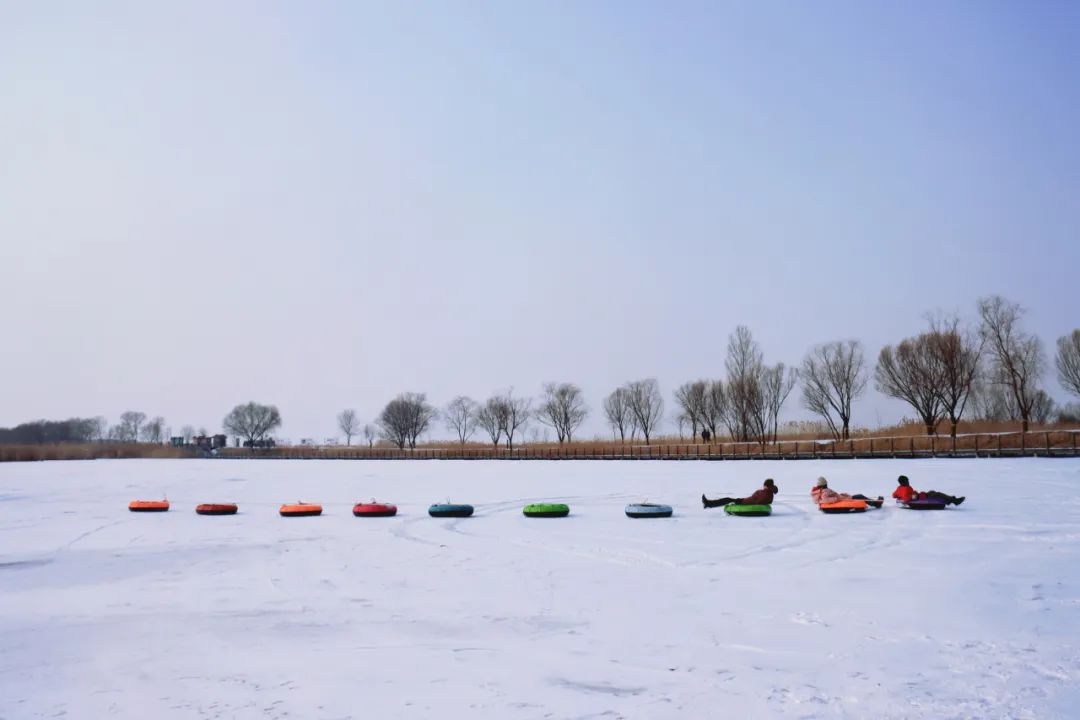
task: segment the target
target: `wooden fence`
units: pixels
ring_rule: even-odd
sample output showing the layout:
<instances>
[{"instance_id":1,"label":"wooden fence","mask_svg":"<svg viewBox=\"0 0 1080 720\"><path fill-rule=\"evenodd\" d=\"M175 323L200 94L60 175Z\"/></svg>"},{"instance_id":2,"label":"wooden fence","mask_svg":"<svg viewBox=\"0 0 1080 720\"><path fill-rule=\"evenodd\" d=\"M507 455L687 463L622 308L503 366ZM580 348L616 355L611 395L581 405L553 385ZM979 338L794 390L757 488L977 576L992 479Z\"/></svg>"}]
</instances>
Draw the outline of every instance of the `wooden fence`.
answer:
<instances>
[{"instance_id":1,"label":"wooden fence","mask_svg":"<svg viewBox=\"0 0 1080 720\"><path fill-rule=\"evenodd\" d=\"M564 446L522 447L513 449L471 446L415 449L344 447L294 447L253 450L232 448L219 451L217 457L238 459L445 460L703 460L712 461L731 460L780 459L786 460L821 459L1025 457L1078 457L1078 430L993 434L971 434L954 437L944 436L865 438L837 441L781 441L776 443L620 444L589 444Z\"/></svg>"}]
</instances>

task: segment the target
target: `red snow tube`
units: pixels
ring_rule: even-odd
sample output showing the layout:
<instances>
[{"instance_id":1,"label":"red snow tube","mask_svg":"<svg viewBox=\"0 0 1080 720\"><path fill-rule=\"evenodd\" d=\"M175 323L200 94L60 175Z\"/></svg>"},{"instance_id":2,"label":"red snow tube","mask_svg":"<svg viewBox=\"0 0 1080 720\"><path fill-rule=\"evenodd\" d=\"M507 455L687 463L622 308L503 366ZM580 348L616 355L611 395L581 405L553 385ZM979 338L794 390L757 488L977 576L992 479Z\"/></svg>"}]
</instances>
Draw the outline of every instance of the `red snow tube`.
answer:
<instances>
[{"instance_id":1,"label":"red snow tube","mask_svg":"<svg viewBox=\"0 0 1080 720\"><path fill-rule=\"evenodd\" d=\"M865 512L867 509L867 503L862 500L848 500L846 501L840 501L832 503L826 503L819 505L819 509L826 514L835 514L856 513Z\"/></svg>"},{"instance_id":2,"label":"red snow tube","mask_svg":"<svg viewBox=\"0 0 1080 720\"><path fill-rule=\"evenodd\" d=\"M373 501L369 503L357 503L352 510L354 516L359 517L388 517L395 516L397 512L397 508L395 505L386 503L378 503Z\"/></svg>"},{"instance_id":3,"label":"red snow tube","mask_svg":"<svg viewBox=\"0 0 1080 720\"><path fill-rule=\"evenodd\" d=\"M169 510L170 504L167 500L159 501L146 501L136 500L130 502L128 507L130 512L165 512Z\"/></svg>"},{"instance_id":4,"label":"red snow tube","mask_svg":"<svg viewBox=\"0 0 1080 720\"><path fill-rule=\"evenodd\" d=\"M298 502L300 503L281 505L279 512L282 517L292 517L315 516L321 515L322 511L322 506L317 504Z\"/></svg>"},{"instance_id":5,"label":"red snow tube","mask_svg":"<svg viewBox=\"0 0 1080 720\"><path fill-rule=\"evenodd\" d=\"M197 506L195 510L198 515L232 515L236 514L238 510L238 506L233 503L221 503L219 504L212 503L208 504L201 504Z\"/></svg>"}]
</instances>

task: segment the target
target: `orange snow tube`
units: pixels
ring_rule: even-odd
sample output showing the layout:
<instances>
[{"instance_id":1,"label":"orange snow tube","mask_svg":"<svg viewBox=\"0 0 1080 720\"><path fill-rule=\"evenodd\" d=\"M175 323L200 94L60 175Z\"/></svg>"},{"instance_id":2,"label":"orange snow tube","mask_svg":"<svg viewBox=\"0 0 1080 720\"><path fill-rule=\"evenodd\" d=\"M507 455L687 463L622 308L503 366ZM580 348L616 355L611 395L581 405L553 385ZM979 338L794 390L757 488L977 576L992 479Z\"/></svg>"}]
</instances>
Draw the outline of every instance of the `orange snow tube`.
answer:
<instances>
[{"instance_id":1,"label":"orange snow tube","mask_svg":"<svg viewBox=\"0 0 1080 720\"><path fill-rule=\"evenodd\" d=\"M300 503L281 505L279 512L282 517L293 517L316 516L321 515L322 511L322 506L317 504L298 502Z\"/></svg>"},{"instance_id":2,"label":"orange snow tube","mask_svg":"<svg viewBox=\"0 0 1080 720\"><path fill-rule=\"evenodd\" d=\"M858 513L865 512L868 506L866 502L862 500L846 500L832 503L826 503L819 505L819 509L826 514L837 514Z\"/></svg>"},{"instance_id":3,"label":"orange snow tube","mask_svg":"<svg viewBox=\"0 0 1080 720\"><path fill-rule=\"evenodd\" d=\"M167 500L159 501L150 501L136 500L130 502L128 506L129 511L134 512L165 512L169 510L170 504Z\"/></svg>"},{"instance_id":4,"label":"orange snow tube","mask_svg":"<svg viewBox=\"0 0 1080 720\"><path fill-rule=\"evenodd\" d=\"M210 503L208 504L201 504L196 507L195 512L200 515L233 515L237 513L239 507L234 503Z\"/></svg>"}]
</instances>

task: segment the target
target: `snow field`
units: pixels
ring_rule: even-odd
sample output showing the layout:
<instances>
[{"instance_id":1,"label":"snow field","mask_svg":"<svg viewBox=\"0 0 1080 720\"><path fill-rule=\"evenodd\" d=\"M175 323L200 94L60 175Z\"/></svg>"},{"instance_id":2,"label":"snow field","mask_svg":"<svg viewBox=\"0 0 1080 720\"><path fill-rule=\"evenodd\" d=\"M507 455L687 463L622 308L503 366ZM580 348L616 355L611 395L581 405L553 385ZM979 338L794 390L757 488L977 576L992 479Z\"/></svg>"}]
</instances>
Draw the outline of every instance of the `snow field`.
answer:
<instances>
[{"instance_id":1,"label":"snow field","mask_svg":"<svg viewBox=\"0 0 1080 720\"><path fill-rule=\"evenodd\" d=\"M706 462L105 461L0 465L0 718L549 718L1069 718L1080 699L1080 460L997 460ZM810 503L809 490L819 473L837 490L889 496L901 472L916 486L969 496L963 507L919 513L892 507L857 515L824 516ZM701 508L699 495L748 495L766 477L774 477L781 490L770 518L740 518ZM672 519L632 520L623 515L624 504L645 500L674 505ZM566 501L572 512L566 519L525 519L520 507L541 500ZM428 504L448 500L476 504L474 518L442 520L426 516ZM351 505L374 497L400 506L395 518L353 518ZM126 502L166 494L174 505L168 514L129 514ZM323 503L322 517L280 518L278 505L299 500ZM196 503L236 501L237 516L198 517Z\"/></svg>"}]
</instances>

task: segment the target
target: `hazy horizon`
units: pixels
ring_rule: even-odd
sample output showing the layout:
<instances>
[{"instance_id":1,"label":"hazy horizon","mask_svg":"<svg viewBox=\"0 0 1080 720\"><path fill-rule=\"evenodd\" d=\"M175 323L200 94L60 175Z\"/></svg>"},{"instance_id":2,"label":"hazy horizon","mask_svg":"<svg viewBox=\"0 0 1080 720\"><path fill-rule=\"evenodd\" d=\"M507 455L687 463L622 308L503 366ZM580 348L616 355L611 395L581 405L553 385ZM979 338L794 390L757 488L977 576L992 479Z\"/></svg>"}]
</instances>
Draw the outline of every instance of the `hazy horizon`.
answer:
<instances>
[{"instance_id":1,"label":"hazy horizon","mask_svg":"<svg viewBox=\"0 0 1080 720\"><path fill-rule=\"evenodd\" d=\"M673 390L684 381L722 376L728 335L740 324L750 327L769 361L798 365L812 344L860 338L871 369L880 348L923 330L927 311L957 312L973 322L977 298L998 293L1028 308L1025 327L1040 336L1051 359L1056 338L1080 325L1074 272L1080 257L1080 6L1070 3L961 2L916 6L858 3L569 3L472 5L208 3L180 4L12 4L0 7L0 293L7 314L0 369L0 427L40 418L105 415L113 424L129 408L215 431L230 408L249 399L279 406L288 438L336 436L335 414L348 406L369 421L399 391L423 391L439 407L460 393L480 400L506 387L534 397L546 381L573 381L583 388L593 413L581 435L603 434L601 398L626 380L657 377L671 418ZM853 414L856 426L895 422L912 410L875 392L872 381ZM794 390L781 419L809 418ZM1043 387L1064 402L1051 362Z\"/></svg>"}]
</instances>

